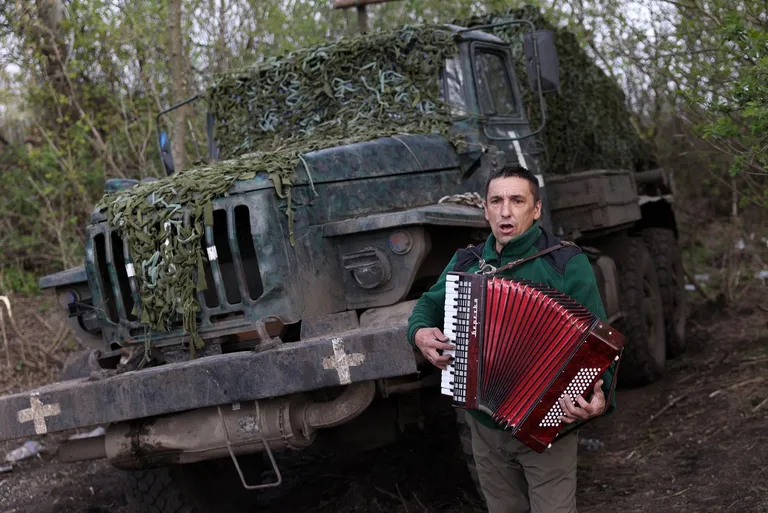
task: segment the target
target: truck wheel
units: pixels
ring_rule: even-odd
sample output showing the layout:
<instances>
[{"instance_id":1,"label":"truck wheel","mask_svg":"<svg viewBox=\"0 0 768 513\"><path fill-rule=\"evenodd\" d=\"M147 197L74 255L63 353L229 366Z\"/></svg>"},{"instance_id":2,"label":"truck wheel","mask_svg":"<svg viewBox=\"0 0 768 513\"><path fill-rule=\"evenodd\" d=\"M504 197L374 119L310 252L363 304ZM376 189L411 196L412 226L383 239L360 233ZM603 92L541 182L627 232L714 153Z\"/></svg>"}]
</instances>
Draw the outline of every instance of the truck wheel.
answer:
<instances>
[{"instance_id":1,"label":"truck wheel","mask_svg":"<svg viewBox=\"0 0 768 513\"><path fill-rule=\"evenodd\" d=\"M674 232L670 229L658 228L649 228L643 230L642 234L655 266L661 294L663 306L665 329L667 358L674 358L684 353L686 347L685 332L686 326L687 306L684 286L685 280L682 258Z\"/></svg>"},{"instance_id":2,"label":"truck wheel","mask_svg":"<svg viewBox=\"0 0 768 513\"><path fill-rule=\"evenodd\" d=\"M621 309L625 315L616 322L616 327L626 338L623 357L617 377L621 384L629 387L646 385L655 382L663 375L666 358L663 306L656 270L650 253L641 237L628 237L628 242L621 257L617 259L617 269L619 277Z\"/></svg>"},{"instance_id":3,"label":"truck wheel","mask_svg":"<svg viewBox=\"0 0 768 513\"><path fill-rule=\"evenodd\" d=\"M174 480L172 468L159 468L133 471L129 472L126 481L126 500L130 508L137 513L141 511L149 513L203 513L188 501L188 497L178 482Z\"/></svg>"},{"instance_id":4,"label":"truck wheel","mask_svg":"<svg viewBox=\"0 0 768 513\"><path fill-rule=\"evenodd\" d=\"M196 463L138 470L127 472L126 487L126 499L131 512L140 513L218 513L223 511L235 513L247 513L254 510L246 497L246 492L232 466L231 460L214 460ZM227 462L232 469L231 474L226 467Z\"/></svg>"}]
</instances>

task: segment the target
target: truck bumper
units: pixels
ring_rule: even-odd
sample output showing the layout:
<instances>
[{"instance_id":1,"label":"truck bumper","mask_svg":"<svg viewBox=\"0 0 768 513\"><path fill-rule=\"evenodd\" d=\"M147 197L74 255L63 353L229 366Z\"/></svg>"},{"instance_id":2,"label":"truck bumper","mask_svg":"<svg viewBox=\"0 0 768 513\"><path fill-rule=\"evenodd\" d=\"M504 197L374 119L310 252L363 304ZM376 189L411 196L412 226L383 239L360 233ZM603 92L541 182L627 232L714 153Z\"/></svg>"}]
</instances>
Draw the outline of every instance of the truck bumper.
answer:
<instances>
[{"instance_id":1,"label":"truck bumper","mask_svg":"<svg viewBox=\"0 0 768 513\"><path fill-rule=\"evenodd\" d=\"M353 383L407 375L417 373L415 354L406 337L406 325L401 324L393 326L361 329L285 344L271 350L260 352L240 352L206 357L195 360L169 364L99 379L86 378L56 383L22 393L0 397L0 441L8 440L77 428L101 425L213 406L271 398Z\"/></svg>"}]
</instances>

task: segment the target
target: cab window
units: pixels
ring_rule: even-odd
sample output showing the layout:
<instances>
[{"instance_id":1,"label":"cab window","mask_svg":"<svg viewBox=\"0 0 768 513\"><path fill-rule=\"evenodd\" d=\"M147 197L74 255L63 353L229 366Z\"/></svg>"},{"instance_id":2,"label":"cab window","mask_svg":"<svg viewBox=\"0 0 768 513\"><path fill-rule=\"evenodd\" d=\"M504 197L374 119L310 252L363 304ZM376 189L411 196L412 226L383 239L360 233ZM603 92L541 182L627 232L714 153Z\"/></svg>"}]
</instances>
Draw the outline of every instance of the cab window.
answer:
<instances>
[{"instance_id":1,"label":"cab window","mask_svg":"<svg viewBox=\"0 0 768 513\"><path fill-rule=\"evenodd\" d=\"M467 109L466 100L464 93L463 75L461 67L461 63L458 57L452 57L445 60L445 66L442 71L442 77L441 88L442 98L448 103L451 108L452 115L461 115L466 114Z\"/></svg>"},{"instance_id":2,"label":"cab window","mask_svg":"<svg viewBox=\"0 0 768 513\"><path fill-rule=\"evenodd\" d=\"M503 54L485 50L475 52L474 63L474 71L479 103L482 113L486 115L505 116L516 116L518 111L510 79Z\"/></svg>"}]
</instances>

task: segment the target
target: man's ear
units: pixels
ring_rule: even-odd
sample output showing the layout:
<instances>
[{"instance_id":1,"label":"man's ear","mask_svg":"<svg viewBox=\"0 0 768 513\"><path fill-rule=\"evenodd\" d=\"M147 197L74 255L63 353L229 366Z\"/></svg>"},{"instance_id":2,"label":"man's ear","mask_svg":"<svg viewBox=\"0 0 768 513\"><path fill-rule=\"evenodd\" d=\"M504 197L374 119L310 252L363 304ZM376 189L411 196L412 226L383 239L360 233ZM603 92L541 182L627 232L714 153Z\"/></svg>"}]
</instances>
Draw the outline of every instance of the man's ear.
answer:
<instances>
[{"instance_id":1,"label":"man's ear","mask_svg":"<svg viewBox=\"0 0 768 513\"><path fill-rule=\"evenodd\" d=\"M535 205L534 220L539 220L541 215L542 201L543 200L538 200Z\"/></svg>"},{"instance_id":2,"label":"man's ear","mask_svg":"<svg viewBox=\"0 0 768 513\"><path fill-rule=\"evenodd\" d=\"M484 216L487 221L491 221L490 220L488 215L487 204L484 200L483 203L483 208Z\"/></svg>"}]
</instances>

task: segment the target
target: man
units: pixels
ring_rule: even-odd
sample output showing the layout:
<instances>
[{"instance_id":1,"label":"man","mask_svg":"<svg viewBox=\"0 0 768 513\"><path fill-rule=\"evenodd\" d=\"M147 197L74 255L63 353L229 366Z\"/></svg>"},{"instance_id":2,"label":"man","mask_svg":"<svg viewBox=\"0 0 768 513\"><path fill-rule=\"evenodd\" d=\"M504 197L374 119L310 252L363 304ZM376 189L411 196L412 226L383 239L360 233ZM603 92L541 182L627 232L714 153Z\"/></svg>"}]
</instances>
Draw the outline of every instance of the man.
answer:
<instances>
[{"instance_id":1,"label":"man","mask_svg":"<svg viewBox=\"0 0 768 513\"><path fill-rule=\"evenodd\" d=\"M419 299L409 320L408 339L436 368L444 369L450 361L451 356L441 353L454 347L442 332L446 274L450 271L476 272L482 263L498 268L512 261L534 255L544 249L557 245L561 241L539 227L541 204L538 180L529 170L513 166L506 166L492 174L487 181L485 195L485 216L490 225L492 233L481 247L459 250L449 263L436 284ZM567 435L540 454L527 447L481 412L470 410L466 416L472 435L472 447L481 488L490 513L572 513L576 511L576 465L578 438L576 434ZM595 277L588 259L577 247L566 246L502 272L500 276L527 279L547 285L568 295L602 319L606 319ZM566 424L611 412L616 406L612 396L606 409L606 400L613 374L613 365L597 382L590 400L579 397L575 405L569 398L560 401L566 414L561 420Z\"/></svg>"}]
</instances>

